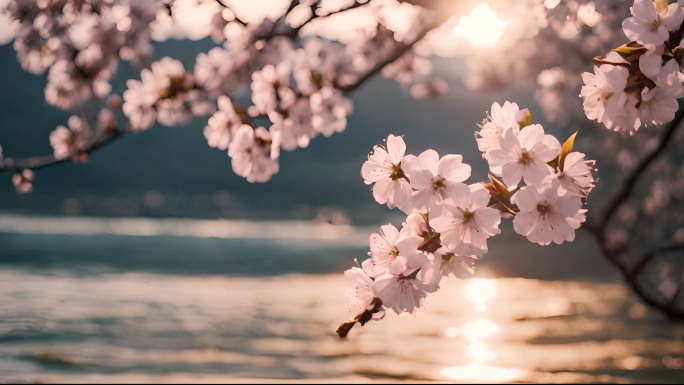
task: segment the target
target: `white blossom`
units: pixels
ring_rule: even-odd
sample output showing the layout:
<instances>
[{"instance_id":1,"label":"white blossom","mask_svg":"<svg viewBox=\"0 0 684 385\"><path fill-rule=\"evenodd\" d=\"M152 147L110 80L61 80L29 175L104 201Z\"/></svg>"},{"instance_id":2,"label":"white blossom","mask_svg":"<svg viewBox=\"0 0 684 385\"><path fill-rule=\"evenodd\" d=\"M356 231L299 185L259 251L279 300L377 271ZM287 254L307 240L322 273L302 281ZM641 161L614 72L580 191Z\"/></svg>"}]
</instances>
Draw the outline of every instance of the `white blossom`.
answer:
<instances>
[{"instance_id":1,"label":"white blossom","mask_svg":"<svg viewBox=\"0 0 684 385\"><path fill-rule=\"evenodd\" d=\"M453 185L464 181L470 177L471 169L469 165L462 163L462 155L454 154L450 154L446 155L440 159L439 155L436 151L429 149L420 154L406 172L411 182L411 187L415 189L411 197L411 208L424 212L426 209L432 212L436 210L437 204L447 197L452 189Z\"/></svg>"},{"instance_id":2,"label":"white blossom","mask_svg":"<svg viewBox=\"0 0 684 385\"><path fill-rule=\"evenodd\" d=\"M525 186L513 196L512 202L516 204L520 210L513 219L514 230L519 234L527 237L530 242L547 245L552 242L560 244L566 241L574 241L576 231L586 219L585 214L586 210L581 208L581 201L579 196L567 193L561 195L560 184L557 180L552 179L538 190L533 186Z\"/></svg>"},{"instance_id":3,"label":"white blossom","mask_svg":"<svg viewBox=\"0 0 684 385\"><path fill-rule=\"evenodd\" d=\"M365 273L363 269L357 267L353 267L345 271L344 274L348 281L349 285L346 290L346 296L350 312L357 314L367 310L375 296L373 284L373 280Z\"/></svg>"},{"instance_id":4,"label":"white blossom","mask_svg":"<svg viewBox=\"0 0 684 385\"><path fill-rule=\"evenodd\" d=\"M207 126L204 127L204 135L210 147L216 148L222 150L227 150L229 146L233 133L243 124L242 120L235 110L229 97L222 95L217 99L218 109L209 119Z\"/></svg>"},{"instance_id":5,"label":"white blossom","mask_svg":"<svg viewBox=\"0 0 684 385\"><path fill-rule=\"evenodd\" d=\"M475 261L481 258L476 255L456 255L446 249L441 249L436 252L436 257L437 255L441 262L441 273L444 277L451 275L461 279L471 278L475 272Z\"/></svg>"},{"instance_id":6,"label":"white blossom","mask_svg":"<svg viewBox=\"0 0 684 385\"><path fill-rule=\"evenodd\" d=\"M378 145L374 146L373 151L369 154L368 159L362 166L361 173L366 185L374 184L373 189L373 195L376 201L381 204L387 204L390 208L397 207L404 207L408 202L412 190L401 164L404 158L406 146L402 138L390 134L387 139L387 148Z\"/></svg>"},{"instance_id":7,"label":"white blossom","mask_svg":"<svg viewBox=\"0 0 684 385\"><path fill-rule=\"evenodd\" d=\"M657 12L654 0L635 0L633 5L630 9L633 16L624 20L622 25L624 32L628 39L644 44L660 45L666 41L669 37L669 32L679 29L684 18L684 14L678 3L673 3L669 5L661 11Z\"/></svg>"},{"instance_id":8,"label":"white blossom","mask_svg":"<svg viewBox=\"0 0 684 385\"><path fill-rule=\"evenodd\" d=\"M387 273L376 278L374 282L374 286L378 296L382 301L384 306L392 309L398 314L404 312L413 313L424 305L427 294L426 285L419 279L415 276L415 271L405 274L394 275Z\"/></svg>"},{"instance_id":9,"label":"white blossom","mask_svg":"<svg viewBox=\"0 0 684 385\"><path fill-rule=\"evenodd\" d=\"M663 66L653 80L655 81L655 85L652 89L644 88L641 94L641 102L638 108L640 122L646 125L664 124L674 119L675 114L679 107L677 100L684 95L684 88L680 79L681 73L678 65L675 60L670 60Z\"/></svg>"},{"instance_id":10,"label":"white blossom","mask_svg":"<svg viewBox=\"0 0 684 385\"><path fill-rule=\"evenodd\" d=\"M566 157L564 161L564 167L562 171L559 170L555 176L560 183L561 192L566 191L572 195L586 197L590 191L595 187L593 173L595 161L589 160L585 160L585 154L578 152L570 152Z\"/></svg>"},{"instance_id":11,"label":"white blossom","mask_svg":"<svg viewBox=\"0 0 684 385\"><path fill-rule=\"evenodd\" d=\"M502 177L507 186L516 186L522 177L527 184L540 184L546 176L551 173L552 169L547 163L559 155L561 146L557 139L550 135L545 135L543 127L537 124L533 124L522 128L516 137L514 129L508 128L499 139L500 148L494 148L487 152L491 172Z\"/></svg>"},{"instance_id":12,"label":"white blossom","mask_svg":"<svg viewBox=\"0 0 684 385\"><path fill-rule=\"evenodd\" d=\"M487 252L487 238L500 233L499 225L501 221L500 211L489 207L490 193L479 184L474 184L470 186L461 183L454 185L449 199L441 203L442 211L440 216L430 220L430 224L440 235L442 245L446 246L451 252L461 255L481 255Z\"/></svg>"},{"instance_id":13,"label":"white blossom","mask_svg":"<svg viewBox=\"0 0 684 385\"><path fill-rule=\"evenodd\" d=\"M633 134L641 125L635 105L637 101L633 96L624 92L628 75L627 69L620 66L603 65L594 67L594 74L588 73L583 73L582 78L585 84L582 88L580 96L584 98L583 105L587 118L602 123L609 129L616 131L626 131Z\"/></svg>"},{"instance_id":14,"label":"white blossom","mask_svg":"<svg viewBox=\"0 0 684 385\"><path fill-rule=\"evenodd\" d=\"M372 264L363 265L368 274L373 277L376 277L390 271L390 265L397 260L400 255L406 259L408 264L414 267L419 267L425 262L424 257L418 248L423 239L412 232L410 227L403 227L400 231L391 224L380 226L380 233L372 233L369 238L370 244L370 251L368 254L371 258ZM400 272L404 271L402 266Z\"/></svg>"},{"instance_id":15,"label":"white blossom","mask_svg":"<svg viewBox=\"0 0 684 385\"><path fill-rule=\"evenodd\" d=\"M228 149L228 154L232 159L232 165L234 172L238 175L246 178L248 182L267 182L273 175L279 171L278 159L279 151L277 138L272 137L271 133L261 126L254 129L248 125L243 124L235 133Z\"/></svg>"},{"instance_id":16,"label":"white blossom","mask_svg":"<svg viewBox=\"0 0 684 385\"><path fill-rule=\"evenodd\" d=\"M476 132L476 138L478 147L481 152L485 153L490 150L495 148L499 148L499 138L506 129L512 129L516 135L519 130L519 123L525 116L528 109L520 110L518 104L507 101L502 106L495 102L492 104L490 113L480 126L481 130Z\"/></svg>"}]
</instances>

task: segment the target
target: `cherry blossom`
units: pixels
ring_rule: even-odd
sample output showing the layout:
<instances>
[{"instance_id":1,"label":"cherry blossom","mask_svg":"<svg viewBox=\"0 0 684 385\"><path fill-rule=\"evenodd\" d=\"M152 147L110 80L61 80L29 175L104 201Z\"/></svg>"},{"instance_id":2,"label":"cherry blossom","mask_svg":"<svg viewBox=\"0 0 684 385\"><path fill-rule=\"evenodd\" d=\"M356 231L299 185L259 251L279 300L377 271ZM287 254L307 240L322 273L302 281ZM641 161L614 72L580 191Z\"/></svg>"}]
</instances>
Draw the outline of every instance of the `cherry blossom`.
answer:
<instances>
[{"instance_id":1,"label":"cherry blossom","mask_svg":"<svg viewBox=\"0 0 684 385\"><path fill-rule=\"evenodd\" d=\"M505 183L509 186L516 186L522 177L527 184L540 184L546 176L552 172L547 163L557 157L560 152L560 144L556 138L550 135L545 135L543 126L536 124L523 127L517 137L513 128L506 129L499 140L500 148L494 148L487 152L491 173L502 176Z\"/></svg>"},{"instance_id":2,"label":"cherry blossom","mask_svg":"<svg viewBox=\"0 0 684 385\"><path fill-rule=\"evenodd\" d=\"M169 57L165 57L151 65L150 69L143 69L141 73L141 80L128 80L126 84L128 89L123 93L124 103L122 107L124 113L131 122L131 128L134 132L148 129L156 120L161 124L168 126L188 123L193 115L203 115L211 112L212 108L210 104L202 100L204 95L196 86L193 75L186 72L181 62Z\"/></svg>"},{"instance_id":3,"label":"cherry blossom","mask_svg":"<svg viewBox=\"0 0 684 385\"><path fill-rule=\"evenodd\" d=\"M440 253L440 250L436 254L441 261L441 274L446 277L452 275L457 278L464 279L472 277L475 272L475 261L481 257L474 255L456 255L451 252Z\"/></svg>"},{"instance_id":4,"label":"cherry blossom","mask_svg":"<svg viewBox=\"0 0 684 385\"><path fill-rule=\"evenodd\" d=\"M15 173L12 177L12 181L15 187L16 193L21 194L30 193L33 189L34 172L29 169L22 169Z\"/></svg>"},{"instance_id":5,"label":"cherry blossom","mask_svg":"<svg viewBox=\"0 0 684 385\"><path fill-rule=\"evenodd\" d=\"M353 267L345 271L344 274L350 283L346 290L346 296L350 312L357 314L369 309L368 308L375 297L375 293L373 280L359 267Z\"/></svg>"},{"instance_id":6,"label":"cherry blossom","mask_svg":"<svg viewBox=\"0 0 684 385\"><path fill-rule=\"evenodd\" d=\"M582 204L579 196L566 193L560 194L560 183L556 180L551 180L538 190L531 186L524 186L513 198L513 203L517 204L520 211L513 220L514 229L517 233L527 237L530 242L547 245L552 242L560 244L566 241L573 241L575 237L575 231L586 219L585 214L586 210L581 208Z\"/></svg>"},{"instance_id":7,"label":"cherry blossom","mask_svg":"<svg viewBox=\"0 0 684 385\"><path fill-rule=\"evenodd\" d=\"M278 138L272 136L270 132L263 127L258 127L254 129L248 125L243 124L235 133L228 149L228 154L232 159L232 165L234 172L238 175L246 178L248 182L267 182L273 175L279 171L278 157L279 155Z\"/></svg>"},{"instance_id":8,"label":"cherry blossom","mask_svg":"<svg viewBox=\"0 0 684 385\"><path fill-rule=\"evenodd\" d=\"M446 155L440 159L438 153L433 150L426 150L417 157L413 166L408 168L406 172L411 182L411 187L416 190L411 197L411 208L421 211L429 210L434 212L437 208L437 204L450 195L454 185L464 181L470 177L471 169L469 165L462 163L462 156L455 154Z\"/></svg>"},{"instance_id":9,"label":"cherry blossom","mask_svg":"<svg viewBox=\"0 0 684 385\"><path fill-rule=\"evenodd\" d=\"M208 123L203 132L209 146L222 150L227 150L231 141L233 133L242 125L243 121L241 117L237 114L229 97L222 95L217 100L218 106L218 110L209 118Z\"/></svg>"},{"instance_id":10,"label":"cherry blossom","mask_svg":"<svg viewBox=\"0 0 684 385\"><path fill-rule=\"evenodd\" d=\"M480 151L484 153L492 149L500 147L499 138L507 128L513 129L515 135L519 129L519 122L522 121L527 110L520 110L517 104L506 101L503 106L495 102L492 105L490 113L483 123L478 126L482 129L476 133L477 144Z\"/></svg>"},{"instance_id":11,"label":"cherry blossom","mask_svg":"<svg viewBox=\"0 0 684 385\"><path fill-rule=\"evenodd\" d=\"M343 96L342 92L332 87L324 86L318 91L314 93L310 96L311 110L312 115L311 120L311 124L313 128L328 138L335 132L342 132L346 127L347 122L346 117L351 114L353 107L351 101Z\"/></svg>"},{"instance_id":12,"label":"cherry blossom","mask_svg":"<svg viewBox=\"0 0 684 385\"><path fill-rule=\"evenodd\" d=\"M479 184L469 186L461 183L454 184L451 196L441 204L442 208L441 216L430 220L430 224L440 235L442 243L454 253L462 255L468 255L472 254L481 255L487 252L487 238L500 233L499 226L501 220L500 211L489 207L490 193Z\"/></svg>"},{"instance_id":13,"label":"cherry blossom","mask_svg":"<svg viewBox=\"0 0 684 385\"><path fill-rule=\"evenodd\" d=\"M560 183L561 192L566 191L570 194L578 196L586 197L595 186L593 174L595 161L589 161L585 160L585 154L578 152L570 152L566 157L564 161L564 166L563 170L554 175Z\"/></svg>"},{"instance_id":14,"label":"cherry blossom","mask_svg":"<svg viewBox=\"0 0 684 385\"><path fill-rule=\"evenodd\" d=\"M384 306L392 309L398 314L404 312L413 313L424 305L427 294L425 284L416 276L417 270L405 271L396 275L389 273L383 274L375 279L374 286L378 296L382 301Z\"/></svg>"},{"instance_id":15,"label":"cherry blossom","mask_svg":"<svg viewBox=\"0 0 684 385\"><path fill-rule=\"evenodd\" d=\"M380 234L374 233L370 235L370 250L369 254L372 265L364 265L365 269L371 277L376 277L388 271L393 263L400 255L407 260L408 265L419 266L424 262L424 258L418 250L418 246L423 241L408 227L403 227L400 231L391 224L380 226Z\"/></svg>"},{"instance_id":16,"label":"cherry blossom","mask_svg":"<svg viewBox=\"0 0 684 385\"><path fill-rule=\"evenodd\" d=\"M54 156L58 159L63 159L70 158L76 162L81 162L85 161L90 157L86 150L89 144L91 129L86 121L75 115L69 118L68 122L69 128L60 125L49 135L50 143L54 151Z\"/></svg>"},{"instance_id":17,"label":"cherry blossom","mask_svg":"<svg viewBox=\"0 0 684 385\"><path fill-rule=\"evenodd\" d=\"M404 140L400 137L391 134L386 139L387 145L386 149L381 146L375 145L366 162L362 165L361 173L364 181L367 185L374 184L373 189L373 195L376 201L381 204L387 204L390 208L397 207L402 207L407 204L412 190L407 176L402 168L402 164L406 147Z\"/></svg>"},{"instance_id":18,"label":"cherry blossom","mask_svg":"<svg viewBox=\"0 0 684 385\"><path fill-rule=\"evenodd\" d=\"M633 5L630 9L633 16L623 21L623 29L628 39L636 41L642 44L646 44L659 45L669 38L669 32L678 29L684 19L684 12L677 2L670 4L658 13L656 7L654 0L635 0Z\"/></svg>"},{"instance_id":19,"label":"cherry blossom","mask_svg":"<svg viewBox=\"0 0 684 385\"><path fill-rule=\"evenodd\" d=\"M675 60L671 60L661 67L659 73L654 77L655 87L650 89L644 88L641 93L641 102L638 108L640 121L646 125L652 125L663 124L674 119L675 114L679 107L677 100L684 95L684 88L680 79L681 74L678 65Z\"/></svg>"}]
</instances>

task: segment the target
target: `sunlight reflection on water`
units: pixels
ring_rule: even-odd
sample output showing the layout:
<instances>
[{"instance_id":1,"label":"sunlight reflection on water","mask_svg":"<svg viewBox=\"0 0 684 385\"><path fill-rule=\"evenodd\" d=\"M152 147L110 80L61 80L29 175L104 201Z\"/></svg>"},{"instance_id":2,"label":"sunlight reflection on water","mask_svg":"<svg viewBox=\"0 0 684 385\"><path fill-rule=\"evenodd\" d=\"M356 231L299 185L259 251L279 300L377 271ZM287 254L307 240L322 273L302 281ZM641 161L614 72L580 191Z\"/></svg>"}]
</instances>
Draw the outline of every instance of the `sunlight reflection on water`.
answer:
<instances>
[{"instance_id":1,"label":"sunlight reflection on water","mask_svg":"<svg viewBox=\"0 0 684 385\"><path fill-rule=\"evenodd\" d=\"M464 351L464 356L469 361L469 365L459 365L442 368L441 372L447 379L455 381L502 382L511 381L521 377L525 371L514 368L504 368L482 365L488 362L495 360L497 356L496 352L492 351L486 343L481 340L497 335L501 330L499 326L491 320L481 317L463 324L460 328L460 333L456 334L448 328L445 331L445 335L461 335L469 341ZM495 298L497 293L495 279L471 279L462 290L466 299L472 303L477 313L484 313L487 309L486 304Z\"/></svg>"},{"instance_id":2,"label":"sunlight reflection on water","mask_svg":"<svg viewBox=\"0 0 684 385\"><path fill-rule=\"evenodd\" d=\"M620 284L501 279L448 280L420 315L403 317L389 314L383 320L353 329L346 341L338 339L333 330L349 316L344 299L345 279L340 275L295 275L260 277L189 276L140 273L77 274L66 270L27 270L0 268L0 382L276 382L300 380L304 382L391 382L438 381L461 382L659 382L680 383L684 356L684 327L664 321L650 310L632 311L636 303Z\"/></svg>"}]
</instances>

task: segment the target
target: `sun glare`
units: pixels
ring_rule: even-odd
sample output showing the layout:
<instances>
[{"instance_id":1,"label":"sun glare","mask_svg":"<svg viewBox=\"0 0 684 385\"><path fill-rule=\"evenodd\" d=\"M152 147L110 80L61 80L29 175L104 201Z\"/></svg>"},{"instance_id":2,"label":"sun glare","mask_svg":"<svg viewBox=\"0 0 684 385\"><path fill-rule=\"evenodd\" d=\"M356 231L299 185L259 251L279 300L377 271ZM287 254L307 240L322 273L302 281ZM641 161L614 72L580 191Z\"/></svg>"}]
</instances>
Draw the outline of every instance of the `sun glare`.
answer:
<instances>
[{"instance_id":1,"label":"sun glare","mask_svg":"<svg viewBox=\"0 0 684 385\"><path fill-rule=\"evenodd\" d=\"M474 7L467 16L461 16L459 22L451 32L454 37L464 39L469 42L472 46L494 46L501 38L506 27L507 23L497 17L496 13L492 10L488 4L484 3Z\"/></svg>"}]
</instances>

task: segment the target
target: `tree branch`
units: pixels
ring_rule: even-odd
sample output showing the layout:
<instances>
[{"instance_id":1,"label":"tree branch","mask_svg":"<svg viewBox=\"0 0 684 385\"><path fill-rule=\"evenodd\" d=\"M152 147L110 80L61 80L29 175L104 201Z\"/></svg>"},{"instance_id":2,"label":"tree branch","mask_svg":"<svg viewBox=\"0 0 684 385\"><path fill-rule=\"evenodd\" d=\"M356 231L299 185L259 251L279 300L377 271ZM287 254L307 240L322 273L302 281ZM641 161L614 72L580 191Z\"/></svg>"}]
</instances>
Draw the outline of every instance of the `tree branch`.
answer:
<instances>
[{"instance_id":1,"label":"tree branch","mask_svg":"<svg viewBox=\"0 0 684 385\"><path fill-rule=\"evenodd\" d=\"M385 67L398 59L411 49L412 49L414 45L420 41L431 31L441 26L444 22L437 24L433 24L432 26L425 29L410 43L406 44L400 44L394 53L385 59L378 62L367 72L361 76L353 83L344 86L336 84L335 87L346 93L353 91L379 72Z\"/></svg>"},{"instance_id":2,"label":"tree branch","mask_svg":"<svg viewBox=\"0 0 684 385\"><path fill-rule=\"evenodd\" d=\"M9 171L13 171L18 172L25 169L29 169L33 170L67 162L72 160L72 155L58 160L54 155L46 155L44 156L36 156L18 160L7 158L0 167L0 172ZM90 153L113 142L117 139L122 137L129 133L129 131L112 131L104 136L83 151Z\"/></svg>"},{"instance_id":3,"label":"tree branch","mask_svg":"<svg viewBox=\"0 0 684 385\"><path fill-rule=\"evenodd\" d=\"M639 165L630 173L623 183L620 189L609 202L608 207L604 213L599 227L604 230L608 223L619 208L630 195L638 180L648 167L665 149L671 138L679 127L684 117L684 108L680 107L673 121L671 121L665 129L657 148L641 161Z\"/></svg>"}]
</instances>

